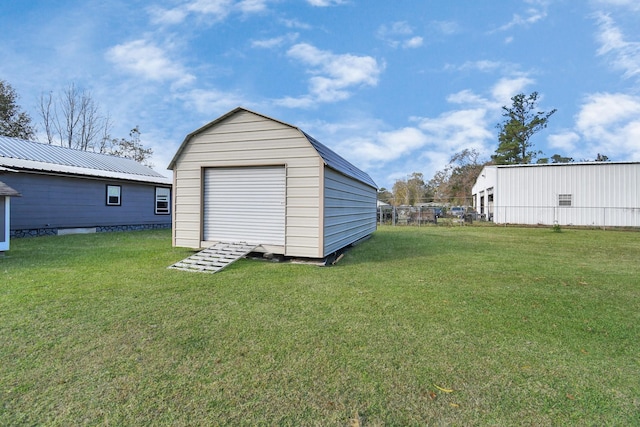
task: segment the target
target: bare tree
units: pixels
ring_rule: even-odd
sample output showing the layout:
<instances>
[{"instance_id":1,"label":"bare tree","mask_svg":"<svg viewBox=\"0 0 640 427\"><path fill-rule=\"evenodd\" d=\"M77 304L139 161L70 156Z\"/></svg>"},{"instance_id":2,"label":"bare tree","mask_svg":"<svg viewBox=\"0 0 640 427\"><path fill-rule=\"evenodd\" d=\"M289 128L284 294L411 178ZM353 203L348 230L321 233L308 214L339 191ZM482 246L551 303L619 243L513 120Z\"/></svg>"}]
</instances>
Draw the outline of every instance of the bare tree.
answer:
<instances>
[{"instance_id":1,"label":"bare tree","mask_svg":"<svg viewBox=\"0 0 640 427\"><path fill-rule=\"evenodd\" d=\"M52 93L42 94L40 101L40 113L47 136L48 143L88 151L101 150L110 128L110 122L108 118L101 115L99 108L88 91L79 89L72 83L61 93L55 102Z\"/></svg>"},{"instance_id":2,"label":"bare tree","mask_svg":"<svg viewBox=\"0 0 640 427\"><path fill-rule=\"evenodd\" d=\"M118 140L116 139L112 140L111 145L107 152L109 154L134 160L149 167L155 166L149 161L153 153L153 148L144 148L140 140L141 133L137 125L129 132L129 139L122 138Z\"/></svg>"}]
</instances>

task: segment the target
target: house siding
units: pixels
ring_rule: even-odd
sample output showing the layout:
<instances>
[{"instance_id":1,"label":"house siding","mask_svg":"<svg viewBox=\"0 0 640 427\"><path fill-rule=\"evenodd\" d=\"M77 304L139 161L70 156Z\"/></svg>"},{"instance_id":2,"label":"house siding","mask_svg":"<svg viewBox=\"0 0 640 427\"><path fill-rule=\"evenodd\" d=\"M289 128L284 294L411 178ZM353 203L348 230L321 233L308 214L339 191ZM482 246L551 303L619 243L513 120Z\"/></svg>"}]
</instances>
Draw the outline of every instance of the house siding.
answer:
<instances>
[{"instance_id":1,"label":"house siding","mask_svg":"<svg viewBox=\"0 0 640 427\"><path fill-rule=\"evenodd\" d=\"M39 229L53 231L42 234L55 234L56 229L65 228L134 226L154 225L168 228L171 223L171 215L155 215L155 187L169 188L169 185L145 185L140 183L97 179L84 177L80 178L22 172L3 174L2 181L21 192L22 197L15 199L11 205L12 220L11 230L26 230ZM121 185L121 206L106 206L106 185Z\"/></svg>"},{"instance_id":2,"label":"house siding","mask_svg":"<svg viewBox=\"0 0 640 427\"><path fill-rule=\"evenodd\" d=\"M376 190L369 186L341 174L329 168L325 168L324 175L324 257L352 243L373 233L376 229L376 215L377 195Z\"/></svg>"}]
</instances>

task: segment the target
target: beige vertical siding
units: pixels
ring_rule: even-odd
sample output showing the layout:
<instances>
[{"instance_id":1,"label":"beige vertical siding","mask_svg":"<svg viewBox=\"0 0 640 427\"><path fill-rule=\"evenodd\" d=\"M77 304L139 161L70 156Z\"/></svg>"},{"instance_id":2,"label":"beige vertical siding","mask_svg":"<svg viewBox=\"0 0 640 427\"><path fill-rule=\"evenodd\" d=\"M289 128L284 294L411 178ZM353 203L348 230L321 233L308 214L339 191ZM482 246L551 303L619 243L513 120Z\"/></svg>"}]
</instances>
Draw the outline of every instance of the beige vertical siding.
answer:
<instances>
[{"instance_id":1,"label":"beige vertical siding","mask_svg":"<svg viewBox=\"0 0 640 427\"><path fill-rule=\"evenodd\" d=\"M201 241L203 235L202 210L202 182L204 169L214 167L268 166L282 165L286 167L287 192L286 197L286 255L296 256L319 257L318 250L320 227L320 163L319 156L300 131L284 124L247 111L242 110L225 118L194 135L183 148L174 164L174 198L175 202L174 221L175 245L196 248L202 247L206 242Z\"/></svg>"},{"instance_id":2,"label":"beige vertical siding","mask_svg":"<svg viewBox=\"0 0 640 427\"><path fill-rule=\"evenodd\" d=\"M323 256L326 256L352 243L373 233L376 229L376 211L377 193L376 189L339 173L329 168L324 169L324 231Z\"/></svg>"}]
</instances>

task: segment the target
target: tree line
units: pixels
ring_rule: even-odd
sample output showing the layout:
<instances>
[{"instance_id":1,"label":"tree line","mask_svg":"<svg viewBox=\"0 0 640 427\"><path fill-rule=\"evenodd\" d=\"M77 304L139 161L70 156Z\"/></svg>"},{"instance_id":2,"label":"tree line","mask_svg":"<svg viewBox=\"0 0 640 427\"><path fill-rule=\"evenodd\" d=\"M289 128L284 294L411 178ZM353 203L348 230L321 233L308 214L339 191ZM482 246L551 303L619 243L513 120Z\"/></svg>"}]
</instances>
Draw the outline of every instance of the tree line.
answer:
<instances>
[{"instance_id":1,"label":"tree line","mask_svg":"<svg viewBox=\"0 0 640 427\"><path fill-rule=\"evenodd\" d=\"M114 138L111 134L113 124L108 114L104 115L89 91L79 88L73 83L57 94L50 92L41 95L38 108L41 120L42 133L48 144L86 151L90 151L132 159L147 166L154 167L150 162L153 150L142 145L140 138L141 133L137 125L131 130L128 137ZM11 85L4 80L0 80L0 135L34 141L38 141L38 131L31 118L18 104L19 95Z\"/></svg>"},{"instance_id":2,"label":"tree line","mask_svg":"<svg viewBox=\"0 0 640 427\"><path fill-rule=\"evenodd\" d=\"M558 110L554 109L547 112L538 110L537 105L539 96L536 91L528 95L521 93L511 98L512 105L502 107L503 121L495 126L499 129L497 149L489 160L481 160L479 151L472 149L465 149L453 155L444 169L437 171L431 179L425 182L423 174L415 172L405 179L400 179L395 182L392 189L381 188L378 193L378 200L395 206L408 205L414 206L421 203L432 203L442 205L471 205L472 188L483 167L489 165L531 164L566 163L574 162L573 158L555 154L546 158L541 151L535 150L531 137L547 127L549 118ZM602 162L610 159L605 155L599 153L594 160L580 160Z\"/></svg>"}]
</instances>

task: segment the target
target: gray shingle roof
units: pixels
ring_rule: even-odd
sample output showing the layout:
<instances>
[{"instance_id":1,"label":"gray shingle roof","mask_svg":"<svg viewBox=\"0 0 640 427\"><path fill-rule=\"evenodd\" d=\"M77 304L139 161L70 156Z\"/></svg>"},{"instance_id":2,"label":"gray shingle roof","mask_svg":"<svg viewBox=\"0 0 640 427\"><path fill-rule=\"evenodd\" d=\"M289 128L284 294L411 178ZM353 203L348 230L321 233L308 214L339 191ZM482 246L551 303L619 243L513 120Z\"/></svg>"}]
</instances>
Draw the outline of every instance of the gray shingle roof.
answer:
<instances>
[{"instance_id":1,"label":"gray shingle roof","mask_svg":"<svg viewBox=\"0 0 640 427\"><path fill-rule=\"evenodd\" d=\"M16 170L28 170L69 174L138 181L166 184L170 184L171 180L150 168L143 165L133 160L109 155L72 149L53 145L39 143L10 137L0 136L0 166Z\"/></svg>"},{"instance_id":2,"label":"gray shingle roof","mask_svg":"<svg viewBox=\"0 0 640 427\"><path fill-rule=\"evenodd\" d=\"M16 196L20 198L21 194L1 181L0 182L0 196ZM1 215L3 213L1 212L0 212Z\"/></svg>"}]
</instances>

